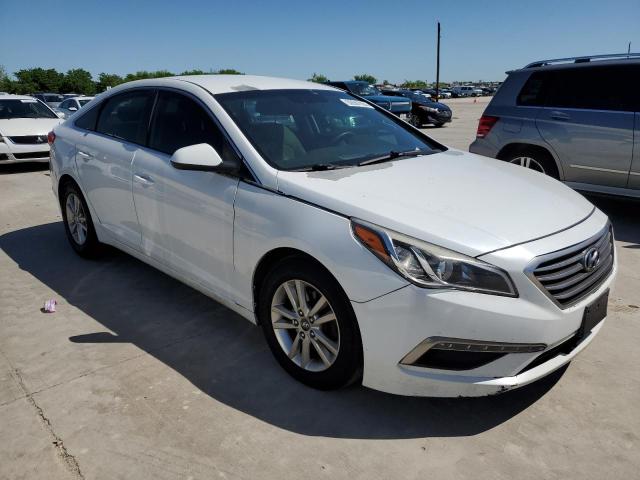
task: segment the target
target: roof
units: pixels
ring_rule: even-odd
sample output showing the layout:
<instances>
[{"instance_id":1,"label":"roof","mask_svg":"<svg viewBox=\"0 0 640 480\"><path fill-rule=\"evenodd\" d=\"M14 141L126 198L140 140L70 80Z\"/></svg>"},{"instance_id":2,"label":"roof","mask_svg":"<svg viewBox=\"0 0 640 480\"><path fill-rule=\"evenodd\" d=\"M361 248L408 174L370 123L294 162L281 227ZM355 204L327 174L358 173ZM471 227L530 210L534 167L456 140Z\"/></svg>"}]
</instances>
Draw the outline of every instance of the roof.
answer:
<instances>
[{"instance_id":1,"label":"roof","mask_svg":"<svg viewBox=\"0 0 640 480\"><path fill-rule=\"evenodd\" d=\"M282 78L250 75L214 75L201 75L169 77L169 79L173 79L193 83L201 86L213 94L234 92L248 90L302 89L335 90L330 86L312 82Z\"/></svg>"},{"instance_id":2,"label":"roof","mask_svg":"<svg viewBox=\"0 0 640 480\"><path fill-rule=\"evenodd\" d=\"M31 96L20 95L10 94L3 94L5 95L0 95L0 98L1 96L3 100L9 100L7 99L14 100L35 100L35 98Z\"/></svg>"}]
</instances>

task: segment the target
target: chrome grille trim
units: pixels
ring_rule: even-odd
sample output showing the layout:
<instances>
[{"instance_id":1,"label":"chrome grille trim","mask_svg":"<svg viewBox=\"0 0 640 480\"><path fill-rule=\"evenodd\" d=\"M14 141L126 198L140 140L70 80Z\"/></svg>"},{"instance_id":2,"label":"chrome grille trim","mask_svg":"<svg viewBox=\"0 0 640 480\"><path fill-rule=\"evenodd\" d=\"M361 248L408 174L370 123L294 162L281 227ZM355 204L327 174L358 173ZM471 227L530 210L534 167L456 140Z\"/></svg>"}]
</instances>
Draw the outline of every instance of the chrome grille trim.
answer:
<instances>
[{"instance_id":1,"label":"chrome grille trim","mask_svg":"<svg viewBox=\"0 0 640 480\"><path fill-rule=\"evenodd\" d=\"M612 227L609 223L598 234L583 242L564 249L537 257L532 262L525 270L525 273L535 285L561 309L567 308L575 304L594 291L607 279L613 268L614 262L614 240ZM599 253L600 260L597 266L591 271L587 271L582 264L582 260L586 252L592 248L596 248Z\"/></svg>"},{"instance_id":2,"label":"chrome grille trim","mask_svg":"<svg viewBox=\"0 0 640 480\"><path fill-rule=\"evenodd\" d=\"M8 137L13 143L18 144L32 144L30 145L47 144L47 134L43 135L39 135L17 136L12 136Z\"/></svg>"}]
</instances>

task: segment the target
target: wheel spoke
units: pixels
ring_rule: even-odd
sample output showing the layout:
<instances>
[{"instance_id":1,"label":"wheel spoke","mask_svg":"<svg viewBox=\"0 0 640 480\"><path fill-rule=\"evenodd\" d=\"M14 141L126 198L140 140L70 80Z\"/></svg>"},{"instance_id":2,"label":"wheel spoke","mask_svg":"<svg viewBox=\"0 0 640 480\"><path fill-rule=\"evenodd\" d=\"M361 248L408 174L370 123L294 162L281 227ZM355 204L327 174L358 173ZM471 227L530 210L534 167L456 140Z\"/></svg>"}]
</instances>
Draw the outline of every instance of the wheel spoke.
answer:
<instances>
[{"instance_id":1,"label":"wheel spoke","mask_svg":"<svg viewBox=\"0 0 640 480\"><path fill-rule=\"evenodd\" d=\"M296 356L299 350L300 340L300 336L298 335L297 334L291 346L290 350L288 354L289 358L292 359Z\"/></svg>"},{"instance_id":2,"label":"wheel spoke","mask_svg":"<svg viewBox=\"0 0 640 480\"><path fill-rule=\"evenodd\" d=\"M296 312L299 308L298 303L295 291L291 288L291 286L290 282L284 282L283 287L289 300L293 308Z\"/></svg>"},{"instance_id":3,"label":"wheel spoke","mask_svg":"<svg viewBox=\"0 0 640 480\"><path fill-rule=\"evenodd\" d=\"M302 311L306 315L308 311L306 300L306 296L305 287L302 281L298 280L295 280L295 285L297 294L298 302L298 306Z\"/></svg>"},{"instance_id":4,"label":"wheel spoke","mask_svg":"<svg viewBox=\"0 0 640 480\"><path fill-rule=\"evenodd\" d=\"M524 160L525 164L523 165L527 168L530 168L531 160L531 158L527 157Z\"/></svg>"},{"instance_id":5,"label":"wheel spoke","mask_svg":"<svg viewBox=\"0 0 640 480\"><path fill-rule=\"evenodd\" d=\"M320 325L329 322L336 321L336 317L334 313L330 311L330 313L318 318L314 321L314 325Z\"/></svg>"},{"instance_id":6,"label":"wheel spoke","mask_svg":"<svg viewBox=\"0 0 640 480\"><path fill-rule=\"evenodd\" d=\"M338 346L333 341L328 338L318 329L315 330L315 335L318 341L324 345L332 354L337 356L338 352Z\"/></svg>"},{"instance_id":7,"label":"wheel spoke","mask_svg":"<svg viewBox=\"0 0 640 480\"><path fill-rule=\"evenodd\" d=\"M275 305L273 306L272 307L272 313L276 313L285 318L291 320L297 319L297 315L292 311L288 309L282 305Z\"/></svg>"},{"instance_id":8,"label":"wheel spoke","mask_svg":"<svg viewBox=\"0 0 640 480\"><path fill-rule=\"evenodd\" d=\"M323 363L328 368L331 364L331 362L327 357L321 345L317 340L311 338L311 342Z\"/></svg>"},{"instance_id":9,"label":"wheel spoke","mask_svg":"<svg viewBox=\"0 0 640 480\"><path fill-rule=\"evenodd\" d=\"M309 317L313 316L320 312L327 304L327 301L323 294L320 297L311 309L308 314Z\"/></svg>"},{"instance_id":10,"label":"wheel spoke","mask_svg":"<svg viewBox=\"0 0 640 480\"><path fill-rule=\"evenodd\" d=\"M310 344L309 337L305 337L302 341L302 353L301 366L302 368L306 368L310 361Z\"/></svg>"}]
</instances>

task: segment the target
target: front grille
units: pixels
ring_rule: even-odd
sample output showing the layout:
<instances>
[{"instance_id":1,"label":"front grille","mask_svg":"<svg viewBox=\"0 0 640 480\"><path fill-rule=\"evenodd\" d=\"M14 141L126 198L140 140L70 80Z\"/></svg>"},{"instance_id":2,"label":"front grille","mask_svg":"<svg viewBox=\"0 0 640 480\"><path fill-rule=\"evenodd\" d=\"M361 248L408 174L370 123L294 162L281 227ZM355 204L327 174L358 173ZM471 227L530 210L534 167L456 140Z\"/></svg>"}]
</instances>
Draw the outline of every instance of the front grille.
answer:
<instances>
[{"instance_id":1,"label":"front grille","mask_svg":"<svg viewBox=\"0 0 640 480\"><path fill-rule=\"evenodd\" d=\"M47 143L47 135L33 135L29 136L16 136L8 137L13 143L18 144L42 144Z\"/></svg>"},{"instance_id":2,"label":"front grille","mask_svg":"<svg viewBox=\"0 0 640 480\"><path fill-rule=\"evenodd\" d=\"M539 257L534 266L530 270L532 279L540 288L562 308L566 308L576 303L599 287L611 273L614 262L614 249L612 229L608 227L595 238L563 250ZM597 252L598 261L593 265L594 252ZM587 258L587 256L591 256L591 264Z\"/></svg>"},{"instance_id":3,"label":"front grille","mask_svg":"<svg viewBox=\"0 0 640 480\"><path fill-rule=\"evenodd\" d=\"M49 151L42 151L38 152L15 153L14 152L14 157L17 159L37 159L48 158L50 155Z\"/></svg>"}]
</instances>

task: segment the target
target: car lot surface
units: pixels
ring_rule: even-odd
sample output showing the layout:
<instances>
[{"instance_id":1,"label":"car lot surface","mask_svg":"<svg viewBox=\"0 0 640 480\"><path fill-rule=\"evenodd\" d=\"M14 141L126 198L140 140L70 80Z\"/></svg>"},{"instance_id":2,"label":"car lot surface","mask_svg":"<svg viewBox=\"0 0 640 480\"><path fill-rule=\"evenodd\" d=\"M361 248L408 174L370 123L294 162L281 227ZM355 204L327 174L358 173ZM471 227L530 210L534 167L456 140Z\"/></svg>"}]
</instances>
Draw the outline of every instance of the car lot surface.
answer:
<instances>
[{"instance_id":1,"label":"car lot surface","mask_svg":"<svg viewBox=\"0 0 640 480\"><path fill-rule=\"evenodd\" d=\"M639 203L593 197L593 201L611 216L615 227L620 267L618 281L610 297L608 321L590 347L567 368L538 383L500 396L477 399L433 399L396 397L357 387L335 392L316 392L293 381L273 360L258 329L215 302L125 254L110 250L99 262L79 259L67 244L47 172L38 166L17 166L0 168L0 433L0 479L61 478L181 479L190 478L288 479L309 478L389 479L448 478L500 479L635 478L640 467L640 231ZM443 143L467 150L487 98L448 100L454 112L454 122L440 129L424 129ZM57 313L46 314L39 311L47 298L58 299Z\"/></svg>"}]
</instances>

